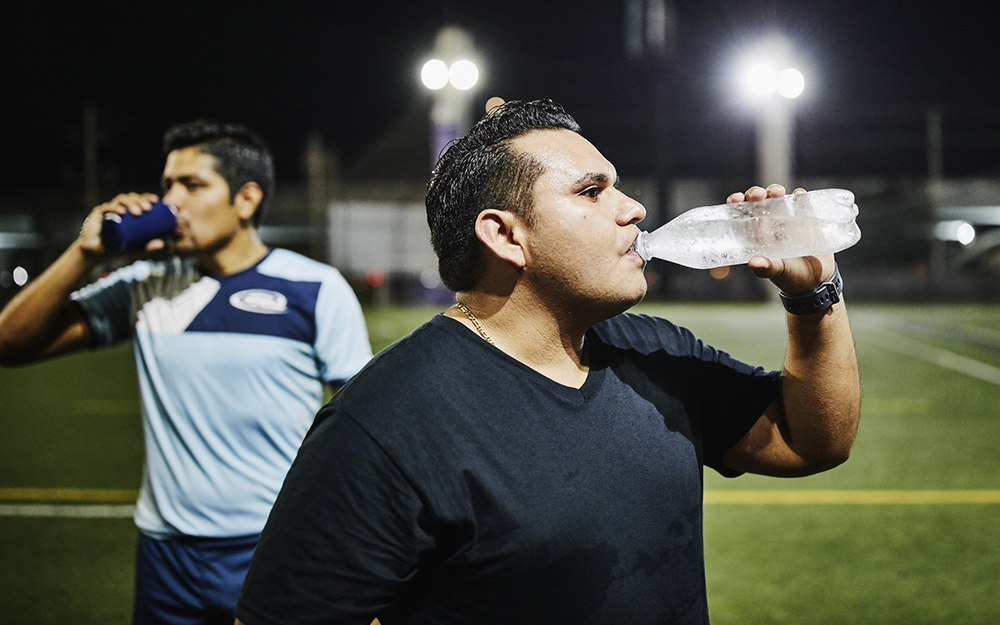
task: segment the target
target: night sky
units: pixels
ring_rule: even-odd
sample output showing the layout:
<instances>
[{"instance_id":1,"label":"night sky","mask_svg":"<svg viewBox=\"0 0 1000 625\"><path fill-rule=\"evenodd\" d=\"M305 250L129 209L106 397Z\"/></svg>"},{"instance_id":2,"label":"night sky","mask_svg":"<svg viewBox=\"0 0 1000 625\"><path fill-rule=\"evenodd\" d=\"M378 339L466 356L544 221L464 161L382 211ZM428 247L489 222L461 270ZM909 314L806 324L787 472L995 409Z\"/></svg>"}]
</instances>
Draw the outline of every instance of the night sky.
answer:
<instances>
[{"instance_id":1,"label":"night sky","mask_svg":"<svg viewBox=\"0 0 1000 625\"><path fill-rule=\"evenodd\" d=\"M32 2L5 8L2 23L5 157L2 183L7 191L72 188L81 184L81 112L89 102L98 108L102 187L155 188L162 161L158 142L165 127L204 116L232 120L254 126L272 145L277 156L279 182L303 179L302 153L308 131L317 129L347 167L398 117L428 97L418 82L419 65L429 54L437 29L450 22L468 28L487 63L477 99L552 97L580 120L585 134L623 170L645 174L742 176L752 174L753 127L725 68L762 33L781 27L813 69L799 116L798 162L804 173L819 175L924 175L924 114L930 104L940 106L945 118L945 175L1000 174L1000 81L994 73L1000 53L995 6L985 2L681 0L674 2L679 26L676 53L666 60L650 55L635 60L625 53L625 0L558 2L503 0L499 2L359 2L72 3Z\"/></svg>"}]
</instances>

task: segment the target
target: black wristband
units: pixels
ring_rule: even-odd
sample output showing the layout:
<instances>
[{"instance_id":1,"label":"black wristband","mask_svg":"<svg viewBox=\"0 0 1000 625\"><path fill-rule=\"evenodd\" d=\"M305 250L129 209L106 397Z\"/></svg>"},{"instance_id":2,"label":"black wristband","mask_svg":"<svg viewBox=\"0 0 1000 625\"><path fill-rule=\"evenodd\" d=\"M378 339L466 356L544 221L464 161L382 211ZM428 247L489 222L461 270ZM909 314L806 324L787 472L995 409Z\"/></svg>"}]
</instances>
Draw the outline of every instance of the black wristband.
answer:
<instances>
[{"instance_id":1,"label":"black wristband","mask_svg":"<svg viewBox=\"0 0 1000 625\"><path fill-rule=\"evenodd\" d=\"M835 271L830 280L822 283L810 292L791 296L780 291L779 295L785 309L791 314L802 315L818 313L826 310L839 301L843 288L843 282L838 268L835 263Z\"/></svg>"}]
</instances>

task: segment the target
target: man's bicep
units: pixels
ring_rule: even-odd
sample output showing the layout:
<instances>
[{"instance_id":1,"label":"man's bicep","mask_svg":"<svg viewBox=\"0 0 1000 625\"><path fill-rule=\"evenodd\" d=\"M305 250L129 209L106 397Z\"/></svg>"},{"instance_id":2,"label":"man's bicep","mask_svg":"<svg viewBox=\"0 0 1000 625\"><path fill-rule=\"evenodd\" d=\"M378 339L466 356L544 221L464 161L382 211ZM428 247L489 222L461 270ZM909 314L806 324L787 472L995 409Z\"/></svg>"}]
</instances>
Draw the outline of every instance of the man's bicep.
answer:
<instances>
[{"instance_id":1,"label":"man's bicep","mask_svg":"<svg viewBox=\"0 0 1000 625\"><path fill-rule=\"evenodd\" d=\"M787 428L785 424L782 404L780 399L769 405L747 433L730 449L723 455L723 463L727 468L743 472L782 477L790 477L802 475L803 459L795 453L789 444Z\"/></svg>"},{"instance_id":2,"label":"man's bicep","mask_svg":"<svg viewBox=\"0 0 1000 625\"><path fill-rule=\"evenodd\" d=\"M92 344L90 327L78 308L74 305L68 302L58 312L52 324L40 335L18 348L11 348L5 360L12 364L26 364L90 348Z\"/></svg>"},{"instance_id":3,"label":"man's bicep","mask_svg":"<svg viewBox=\"0 0 1000 625\"><path fill-rule=\"evenodd\" d=\"M42 359L90 348L92 344L90 326L78 308L72 304L67 304L61 312L49 341L42 355Z\"/></svg>"}]
</instances>

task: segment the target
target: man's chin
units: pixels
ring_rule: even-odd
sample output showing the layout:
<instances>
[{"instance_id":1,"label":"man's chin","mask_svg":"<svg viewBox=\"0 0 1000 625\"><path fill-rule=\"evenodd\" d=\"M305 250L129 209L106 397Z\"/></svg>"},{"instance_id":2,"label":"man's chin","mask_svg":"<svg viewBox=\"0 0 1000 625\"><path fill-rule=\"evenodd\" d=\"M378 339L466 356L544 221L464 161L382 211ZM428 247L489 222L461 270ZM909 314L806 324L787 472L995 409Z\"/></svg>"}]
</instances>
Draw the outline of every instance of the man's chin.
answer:
<instances>
[{"instance_id":1,"label":"man's chin","mask_svg":"<svg viewBox=\"0 0 1000 625\"><path fill-rule=\"evenodd\" d=\"M175 241L173 248L174 254L181 256L190 256L194 255L199 251L195 245L190 242L180 240L182 241Z\"/></svg>"},{"instance_id":2,"label":"man's chin","mask_svg":"<svg viewBox=\"0 0 1000 625\"><path fill-rule=\"evenodd\" d=\"M640 296L636 297L629 306L629 308L630 308L642 302L647 292L645 289Z\"/></svg>"},{"instance_id":3,"label":"man's chin","mask_svg":"<svg viewBox=\"0 0 1000 625\"><path fill-rule=\"evenodd\" d=\"M625 312L642 301L647 293L647 289L644 283L641 289L629 296L624 296L620 299L607 310L606 319Z\"/></svg>"},{"instance_id":4,"label":"man's chin","mask_svg":"<svg viewBox=\"0 0 1000 625\"><path fill-rule=\"evenodd\" d=\"M621 312L625 312L641 302L644 298L648 290L643 289L641 293L629 300Z\"/></svg>"}]
</instances>

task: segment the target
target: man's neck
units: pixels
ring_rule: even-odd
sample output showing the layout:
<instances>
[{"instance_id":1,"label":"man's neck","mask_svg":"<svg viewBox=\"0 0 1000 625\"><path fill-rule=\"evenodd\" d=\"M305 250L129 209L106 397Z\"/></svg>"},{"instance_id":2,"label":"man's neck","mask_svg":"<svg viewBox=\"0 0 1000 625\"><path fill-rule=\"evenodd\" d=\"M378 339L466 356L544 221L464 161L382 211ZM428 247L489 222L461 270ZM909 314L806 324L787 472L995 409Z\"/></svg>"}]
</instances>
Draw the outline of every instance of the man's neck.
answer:
<instances>
[{"instance_id":1,"label":"man's neck","mask_svg":"<svg viewBox=\"0 0 1000 625\"><path fill-rule=\"evenodd\" d=\"M468 308L470 313L497 348L543 375L564 385L579 388L586 380L589 368L584 337L588 327L576 327L571 324L573 320L560 312L551 310L537 301L531 301L517 293L504 297L469 291L459 293L456 299ZM444 314L457 320L479 335L480 331L466 314L459 307L453 307Z\"/></svg>"},{"instance_id":2,"label":"man's neck","mask_svg":"<svg viewBox=\"0 0 1000 625\"><path fill-rule=\"evenodd\" d=\"M269 248L261 242L254 228L247 228L239 231L231 240L218 249L196 254L196 263L200 269L210 274L217 275L229 275L237 273L253 266L267 255Z\"/></svg>"}]
</instances>

